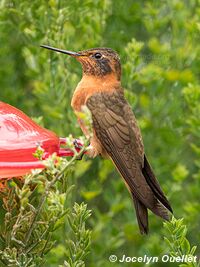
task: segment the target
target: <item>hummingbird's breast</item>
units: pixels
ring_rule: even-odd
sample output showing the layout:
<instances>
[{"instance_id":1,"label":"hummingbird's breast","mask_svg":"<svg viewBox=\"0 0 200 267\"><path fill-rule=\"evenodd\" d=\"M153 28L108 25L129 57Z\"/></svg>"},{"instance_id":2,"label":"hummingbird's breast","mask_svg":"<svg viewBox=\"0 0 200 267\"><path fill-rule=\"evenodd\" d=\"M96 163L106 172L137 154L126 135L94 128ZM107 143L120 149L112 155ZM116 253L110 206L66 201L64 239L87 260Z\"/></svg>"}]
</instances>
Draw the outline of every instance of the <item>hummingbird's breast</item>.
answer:
<instances>
[{"instance_id":1,"label":"hummingbird's breast","mask_svg":"<svg viewBox=\"0 0 200 267\"><path fill-rule=\"evenodd\" d=\"M86 103L89 98L97 93L101 92L105 92L106 94L110 94L110 95L117 90L122 90L121 87L120 82L112 75L107 75L100 79L95 76L89 76L85 75L82 79L77 86L75 90L71 101L71 105L75 113L77 113L78 121L79 124L82 130L86 137L92 136L90 132L89 132L87 127L84 122L79 116L79 112L83 112L82 107L86 105ZM92 127L90 128L93 128L93 136L90 140L90 143L93 148L93 153L92 157L94 157L99 154L107 158L107 154L105 150L102 146L96 135L96 130Z\"/></svg>"},{"instance_id":2,"label":"hummingbird's breast","mask_svg":"<svg viewBox=\"0 0 200 267\"><path fill-rule=\"evenodd\" d=\"M110 74L103 77L105 78L101 78L94 76L90 76L84 75L81 80L77 86L75 90L71 101L71 105L74 111L80 112L82 110L82 106L86 105L86 103L88 98L96 93L103 92L110 94L111 94L117 90L122 90L121 87L120 81L118 81L114 75Z\"/></svg>"}]
</instances>

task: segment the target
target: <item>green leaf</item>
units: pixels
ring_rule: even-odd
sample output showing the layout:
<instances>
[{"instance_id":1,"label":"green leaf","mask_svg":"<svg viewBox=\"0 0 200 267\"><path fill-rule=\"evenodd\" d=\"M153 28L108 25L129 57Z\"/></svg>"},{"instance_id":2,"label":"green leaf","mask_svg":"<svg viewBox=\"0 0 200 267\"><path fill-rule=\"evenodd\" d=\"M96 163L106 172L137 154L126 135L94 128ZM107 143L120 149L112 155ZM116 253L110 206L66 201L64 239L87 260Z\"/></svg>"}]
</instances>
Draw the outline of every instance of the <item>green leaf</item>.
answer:
<instances>
[{"instance_id":1,"label":"green leaf","mask_svg":"<svg viewBox=\"0 0 200 267\"><path fill-rule=\"evenodd\" d=\"M190 245L189 241L185 238L184 238L181 244L181 248L183 252L183 254L187 255L188 254L190 253Z\"/></svg>"}]
</instances>

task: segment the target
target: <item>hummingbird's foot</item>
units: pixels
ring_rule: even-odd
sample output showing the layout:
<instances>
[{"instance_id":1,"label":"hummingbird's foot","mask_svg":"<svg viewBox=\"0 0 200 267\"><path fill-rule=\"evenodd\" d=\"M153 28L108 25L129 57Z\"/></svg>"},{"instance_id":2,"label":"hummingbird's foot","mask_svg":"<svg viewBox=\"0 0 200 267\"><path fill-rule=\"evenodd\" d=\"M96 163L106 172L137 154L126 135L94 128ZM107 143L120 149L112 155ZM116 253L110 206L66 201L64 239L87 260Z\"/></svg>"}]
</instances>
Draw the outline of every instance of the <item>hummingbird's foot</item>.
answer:
<instances>
[{"instance_id":1,"label":"hummingbird's foot","mask_svg":"<svg viewBox=\"0 0 200 267\"><path fill-rule=\"evenodd\" d=\"M86 153L89 157L94 158L99 154L97 150L94 148L96 147L94 147L90 144L86 149Z\"/></svg>"},{"instance_id":2,"label":"hummingbird's foot","mask_svg":"<svg viewBox=\"0 0 200 267\"><path fill-rule=\"evenodd\" d=\"M78 160L82 160L83 156L85 154L86 151L86 153L90 158L94 158L98 155L100 154L98 150L97 151L96 147L91 144L85 149L85 153L84 151L78 156L77 157L76 159ZM78 153L82 148L83 146L78 139L75 139L73 142L75 148Z\"/></svg>"}]
</instances>

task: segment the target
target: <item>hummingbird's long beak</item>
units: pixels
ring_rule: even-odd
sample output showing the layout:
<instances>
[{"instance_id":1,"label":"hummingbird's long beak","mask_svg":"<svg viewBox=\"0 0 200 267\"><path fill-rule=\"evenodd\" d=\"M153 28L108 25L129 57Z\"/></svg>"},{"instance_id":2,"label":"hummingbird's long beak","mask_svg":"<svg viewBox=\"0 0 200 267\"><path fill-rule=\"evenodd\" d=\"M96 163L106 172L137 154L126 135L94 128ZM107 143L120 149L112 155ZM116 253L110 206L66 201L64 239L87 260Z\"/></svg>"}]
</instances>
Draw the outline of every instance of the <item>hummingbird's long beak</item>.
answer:
<instances>
[{"instance_id":1,"label":"hummingbird's long beak","mask_svg":"<svg viewBox=\"0 0 200 267\"><path fill-rule=\"evenodd\" d=\"M72 56L76 57L77 56L81 56L81 54L76 52L69 51L56 48L46 45L41 45L40 47L48 49L54 51L58 52Z\"/></svg>"}]
</instances>

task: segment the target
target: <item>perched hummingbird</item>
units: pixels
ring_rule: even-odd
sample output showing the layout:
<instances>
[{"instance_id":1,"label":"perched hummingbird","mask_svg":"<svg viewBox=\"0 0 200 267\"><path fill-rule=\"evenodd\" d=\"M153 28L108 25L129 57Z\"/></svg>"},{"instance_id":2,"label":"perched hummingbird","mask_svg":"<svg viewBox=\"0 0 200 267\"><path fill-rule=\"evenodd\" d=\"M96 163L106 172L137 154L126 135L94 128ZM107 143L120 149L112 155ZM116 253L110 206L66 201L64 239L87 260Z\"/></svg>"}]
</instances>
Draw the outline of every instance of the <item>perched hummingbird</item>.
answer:
<instances>
[{"instance_id":1,"label":"perched hummingbird","mask_svg":"<svg viewBox=\"0 0 200 267\"><path fill-rule=\"evenodd\" d=\"M94 157L98 155L109 157L117 168L131 194L135 208L139 227L142 234L148 234L148 209L165 220L169 219L168 209L172 213L172 209L169 202L165 196L156 178L144 152L144 148L141 133L131 108L124 96L124 91L121 85L121 66L118 54L110 48L94 48L78 52L72 52L51 47L43 44L42 47L69 55L75 58L81 63L83 71L82 79L77 86L73 95L71 103L72 107L76 114L80 114L83 106L87 106L91 113L92 117L92 124L93 134L90 143L90 155ZM87 136L89 136L88 129L84 124L84 121L78 116L78 121L83 132Z\"/></svg>"}]
</instances>

